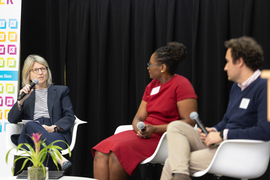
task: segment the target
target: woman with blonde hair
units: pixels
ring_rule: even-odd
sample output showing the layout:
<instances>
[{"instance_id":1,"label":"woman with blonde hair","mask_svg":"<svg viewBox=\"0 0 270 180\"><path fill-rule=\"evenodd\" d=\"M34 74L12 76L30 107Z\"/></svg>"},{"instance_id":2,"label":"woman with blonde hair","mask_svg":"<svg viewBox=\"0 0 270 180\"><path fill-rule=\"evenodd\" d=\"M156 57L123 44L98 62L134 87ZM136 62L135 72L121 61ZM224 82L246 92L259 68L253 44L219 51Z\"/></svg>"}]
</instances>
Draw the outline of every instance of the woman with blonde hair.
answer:
<instances>
[{"instance_id":1,"label":"woman with blonde hair","mask_svg":"<svg viewBox=\"0 0 270 180\"><path fill-rule=\"evenodd\" d=\"M69 95L69 88L65 86L53 85L51 72L48 64L45 59L37 55L29 55L25 60L22 72L22 88L19 92L19 96L18 100L11 109L8 116L8 121L11 123L16 123L22 121L22 119L31 121L24 125L23 129L20 135L12 136L12 140L15 144L28 143L34 148L33 142L29 135L36 133L42 133L41 140L46 139L45 142L47 145L56 140L62 140L70 144L71 142L71 131L70 129L74 124L75 119L72 104ZM62 156L62 159L58 158L57 161L61 166L63 171L67 171L71 166L71 162L66 159ZM33 89L29 88L33 80L38 82ZM62 142L56 144L65 149L68 146ZM25 93L25 97L21 95Z\"/></svg>"}]
</instances>

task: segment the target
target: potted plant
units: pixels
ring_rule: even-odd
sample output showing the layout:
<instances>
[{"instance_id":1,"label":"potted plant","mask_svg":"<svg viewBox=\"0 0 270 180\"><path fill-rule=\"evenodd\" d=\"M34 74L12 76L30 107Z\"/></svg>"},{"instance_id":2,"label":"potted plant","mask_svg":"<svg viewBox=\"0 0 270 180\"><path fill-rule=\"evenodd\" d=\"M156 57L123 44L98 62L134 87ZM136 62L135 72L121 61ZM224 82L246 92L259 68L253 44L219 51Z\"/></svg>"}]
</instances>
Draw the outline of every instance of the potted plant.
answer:
<instances>
[{"instance_id":1,"label":"potted plant","mask_svg":"<svg viewBox=\"0 0 270 180\"><path fill-rule=\"evenodd\" d=\"M22 171L28 161L31 161L33 165L32 167L28 167L28 179L31 180L47 180L48 178L48 167L45 167L43 163L45 160L48 154L50 155L53 161L57 168L57 170L59 170L57 161L56 156L57 156L61 159L63 158L62 157L59 151L64 149L59 146L55 145L54 144L58 142L63 142L67 145L69 152L69 156L71 156L71 152L69 148L69 146L65 141L61 140L57 140L48 145L45 144L45 139L43 140L40 138L42 134L37 133L33 133L31 137L33 141L35 146L35 150L27 143L22 143L17 146L16 151L21 150L25 152L21 156L17 156L15 160L14 159L14 163L20 159L25 159L19 172ZM13 148L7 152L6 157L6 164L8 161L8 156L10 152ZM25 145L23 146L26 146L29 150L28 150L21 146ZM41 146L42 144L43 148L41 150ZM28 156L22 156L26 155Z\"/></svg>"}]
</instances>

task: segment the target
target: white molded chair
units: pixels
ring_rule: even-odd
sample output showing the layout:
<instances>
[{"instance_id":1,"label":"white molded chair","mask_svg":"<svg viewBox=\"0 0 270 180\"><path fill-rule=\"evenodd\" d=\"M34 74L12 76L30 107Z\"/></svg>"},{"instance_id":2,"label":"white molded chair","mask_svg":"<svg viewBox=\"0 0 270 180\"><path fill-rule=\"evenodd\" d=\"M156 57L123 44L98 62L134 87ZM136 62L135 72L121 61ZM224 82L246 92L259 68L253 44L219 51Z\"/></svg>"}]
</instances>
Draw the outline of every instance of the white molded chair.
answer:
<instances>
[{"instance_id":1,"label":"white molded chair","mask_svg":"<svg viewBox=\"0 0 270 180\"><path fill-rule=\"evenodd\" d=\"M158 164L158 163L163 165L164 164L167 157L168 157L167 144L167 138L166 136L167 132L164 132L160 140L154 153L149 157L141 162L141 164L145 164L149 163L154 164ZM133 129L132 125L120 125L122 126L118 126L114 134L116 134L125 131L129 130L133 130Z\"/></svg>"},{"instance_id":2,"label":"white molded chair","mask_svg":"<svg viewBox=\"0 0 270 180\"><path fill-rule=\"evenodd\" d=\"M24 153L25 155L23 156L28 156L23 152L25 151L16 151L16 148L13 147L17 147L11 140L11 135L16 134L20 134L23 128L23 124L24 123L20 122L17 124L7 124L6 129L6 147L7 151L13 148L15 148L10 151L10 154L12 154L16 156L19 156L23 154ZM72 140L70 146L70 151L72 151L73 150L75 146L77 133L78 127L81 124L88 123L85 121L83 121L79 119L75 116L74 126L72 128ZM65 149L61 151L62 155L64 155L68 154L68 149Z\"/></svg>"},{"instance_id":3,"label":"white molded chair","mask_svg":"<svg viewBox=\"0 0 270 180\"><path fill-rule=\"evenodd\" d=\"M167 132L165 132L161 137L158 144L156 149L154 153L149 157L141 162L141 164L145 164L149 163L154 164L160 164L164 165L165 161L166 160L168 156L167 143ZM120 125L122 126L118 126L114 134L116 134L125 131L129 130L133 130L133 129L132 125ZM197 129L197 125L196 124L194 128Z\"/></svg>"},{"instance_id":4,"label":"white molded chair","mask_svg":"<svg viewBox=\"0 0 270 180\"><path fill-rule=\"evenodd\" d=\"M207 173L214 174L218 176L226 176L235 178L239 178L243 180L251 179L259 177L263 175L268 167L270 151L270 141L245 140L239 140L227 140L222 142L219 146L210 164L206 170L201 171L197 172L192 175L194 177L198 177L202 176Z\"/></svg>"},{"instance_id":5,"label":"white molded chair","mask_svg":"<svg viewBox=\"0 0 270 180\"><path fill-rule=\"evenodd\" d=\"M197 177L203 176L207 173L211 173L217 176L226 176L235 178L239 178L243 180L251 179L256 178L262 176L265 172L268 166L270 154L270 141L244 140L227 140L222 142L219 146L216 152L212 161L206 170L200 171L193 174L192 176ZM141 164L151 163L154 164L158 163L163 164L168 156L166 131L162 136L154 153L148 158L141 162ZM132 125L121 125L115 130L115 134L128 130L133 130Z\"/></svg>"}]
</instances>

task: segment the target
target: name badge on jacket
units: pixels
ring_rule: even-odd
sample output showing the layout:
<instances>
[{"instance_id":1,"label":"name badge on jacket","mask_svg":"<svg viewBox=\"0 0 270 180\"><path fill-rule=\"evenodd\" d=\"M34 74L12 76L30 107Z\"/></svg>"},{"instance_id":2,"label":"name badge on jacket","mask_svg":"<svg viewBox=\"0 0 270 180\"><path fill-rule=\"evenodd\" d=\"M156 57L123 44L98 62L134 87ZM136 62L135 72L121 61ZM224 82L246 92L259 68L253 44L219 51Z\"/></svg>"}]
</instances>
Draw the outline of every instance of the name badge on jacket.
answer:
<instances>
[{"instance_id":1,"label":"name badge on jacket","mask_svg":"<svg viewBox=\"0 0 270 180\"><path fill-rule=\"evenodd\" d=\"M244 98L243 98L239 107L239 108L243 109L247 109L248 105L249 105L250 99Z\"/></svg>"}]
</instances>

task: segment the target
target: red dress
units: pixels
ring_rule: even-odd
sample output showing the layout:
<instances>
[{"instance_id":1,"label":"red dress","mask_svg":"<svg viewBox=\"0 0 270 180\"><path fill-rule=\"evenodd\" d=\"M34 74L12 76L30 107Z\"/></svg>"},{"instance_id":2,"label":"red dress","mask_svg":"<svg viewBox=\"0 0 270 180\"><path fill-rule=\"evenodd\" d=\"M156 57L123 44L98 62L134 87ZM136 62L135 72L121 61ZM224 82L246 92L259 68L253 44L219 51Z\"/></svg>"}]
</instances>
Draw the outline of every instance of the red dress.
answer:
<instances>
[{"instance_id":1,"label":"red dress","mask_svg":"<svg viewBox=\"0 0 270 180\"><path fill-rule=\"evenodd\" d=\"M146 109L148 113L148 116L144 122L146 124L158 125L167 124L175 120L180 120L179 110L178 112L177 102L185 99L192 98L198 99L194 91L193 87L189 81L184 77L179 75L175 75L172 79L163 84L159 84L159 80L154 79L148 84L146 88L143 96L143 100L147 102ZM129 175L133 175L136 169L140 162L149 157L153 154L155 150L160 138L162 134L158 133L154 133L149 139L144 139L137 136L133 130L122 132L112 136L102 141L94 147L92 149L92 153L94 157L96 150L105 153L114 152L122 166Z\"/></svg>"}]
</instances>

